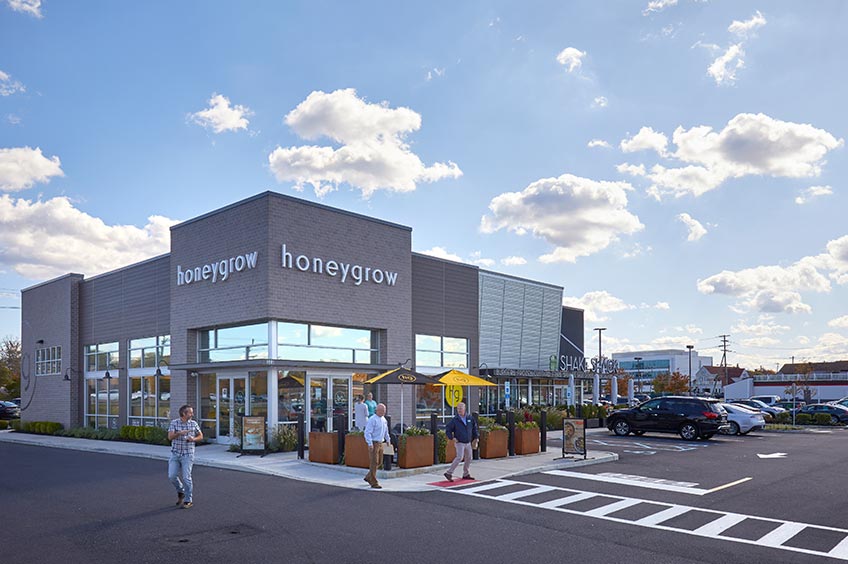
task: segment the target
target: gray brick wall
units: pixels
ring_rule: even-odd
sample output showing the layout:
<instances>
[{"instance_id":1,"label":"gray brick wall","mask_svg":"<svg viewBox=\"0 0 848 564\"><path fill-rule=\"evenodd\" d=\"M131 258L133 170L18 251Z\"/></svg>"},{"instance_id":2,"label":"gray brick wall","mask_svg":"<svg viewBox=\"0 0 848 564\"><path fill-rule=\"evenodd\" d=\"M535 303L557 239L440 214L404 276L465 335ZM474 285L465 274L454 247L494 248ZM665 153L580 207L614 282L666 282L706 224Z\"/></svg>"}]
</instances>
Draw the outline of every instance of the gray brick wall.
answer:
<instances>
[{"instance_id":1,"label":"gray brick wall","mask_svg":"<svg viewBox=\"0 0 848 564\"><path fill-rule=\"evenodd\" d=\"M69 274L59 278L22 290L22 326L21 331L22 353L22 421L52 421L62 423L66 428L78 424L79 412L79 394L82 383L78 371L73 377L71 383L64 381L64 374L69 367L79 371L81 367L77 332L69 329L78 326L78 291L82 276L78 274ZM60 373L35 376L36 349L61 345L62 353Z\"/></svg>"}]
</instances>

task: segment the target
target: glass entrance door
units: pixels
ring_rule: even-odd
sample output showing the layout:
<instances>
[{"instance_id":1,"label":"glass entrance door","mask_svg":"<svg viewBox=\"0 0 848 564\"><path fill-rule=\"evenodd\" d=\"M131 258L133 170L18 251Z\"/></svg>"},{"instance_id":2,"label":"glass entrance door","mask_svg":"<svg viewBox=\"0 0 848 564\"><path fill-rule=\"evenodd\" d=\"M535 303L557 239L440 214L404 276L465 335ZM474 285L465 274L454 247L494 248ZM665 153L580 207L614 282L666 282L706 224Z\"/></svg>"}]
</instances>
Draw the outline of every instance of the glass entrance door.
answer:
<instances>
[{"instance_id":1,"label":"glass entrance door","mask_svg":"<svg viewBox=\"0 0 848 564\"><path fill-rule=\"evenodd\" d=\"M347 427L350 428L351 418L351 376L317 376L307 375L308 398L307 413L309 413L308 426L310 431L334 431L333 419L334 415L344 415Z\"/></svg>"},{"instance_id":2,"label":"glass entrance door","mask_svg":"<svg viewBox=\"0 0 848 564\"><path fill-rule=\"evenodd\" d=\"M242 377L231 377L219 376L217 380L216 395L217 429L218 442L228 443L238 441L237 432L241 419L247 412L246 379Z\"/></svg>"}]
</instances>

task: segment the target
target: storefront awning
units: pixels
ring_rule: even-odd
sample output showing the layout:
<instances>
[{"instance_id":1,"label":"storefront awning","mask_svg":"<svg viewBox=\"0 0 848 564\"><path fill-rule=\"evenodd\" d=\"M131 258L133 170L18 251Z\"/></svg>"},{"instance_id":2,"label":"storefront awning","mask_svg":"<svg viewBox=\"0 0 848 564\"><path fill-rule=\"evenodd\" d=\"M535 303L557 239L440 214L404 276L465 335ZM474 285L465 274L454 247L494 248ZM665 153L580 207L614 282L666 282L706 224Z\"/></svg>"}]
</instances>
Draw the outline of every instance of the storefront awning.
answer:
<instances>
[{"instance_id":1,"label":"storefront awning","mask_svg":"<svg viewBox=\"0 0 848 564\"><path fill-rule=\"evenodd\" d=\"M374 373L381 373L396 368L397 365L367 364L341 363L283 360L277 359L257 359L251 360L174 364L169 367L171 371L178 370L193 372L214 372L226 370L239 370L254 371L274 369L293 370L350 370L355 372Z\"/></svg>"},{"instance_id":2,"label":"storefront awning","mask_svg":"<svg viewBox=\"0 0 848 564\"><path fill-rule=\"evenodd\" d=\"M519 369L497 368L480 369L480 374L496 379L528 378L541 379L567 380L571 376L578 380L591 380L595 378L595 373L571 371L543 370Z\"/></svg>"}]
</instances>

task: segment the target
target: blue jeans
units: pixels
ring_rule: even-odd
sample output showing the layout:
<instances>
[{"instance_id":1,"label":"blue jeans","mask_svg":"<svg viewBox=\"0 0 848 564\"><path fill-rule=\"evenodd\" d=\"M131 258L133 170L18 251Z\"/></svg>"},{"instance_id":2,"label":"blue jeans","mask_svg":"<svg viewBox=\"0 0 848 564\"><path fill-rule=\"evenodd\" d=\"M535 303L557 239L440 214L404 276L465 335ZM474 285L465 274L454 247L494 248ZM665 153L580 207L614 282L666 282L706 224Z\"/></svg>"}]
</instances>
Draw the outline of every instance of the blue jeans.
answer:
<instances>
[{"instance_id":1,"label":"blue jeans","mask_svg":"<svg viewBox=\"0 0 848 564\"><path fill-rule=\"evenodd\" d=\"M183 493L185 496L184 503L192 502L192 493L193 489L192 476L192 471L194 456L190 454L184 455L180 455L172 452L169 459L168 466L168 477L170 481L176 489L178 493Z\"/></svg>"}]
</instances>

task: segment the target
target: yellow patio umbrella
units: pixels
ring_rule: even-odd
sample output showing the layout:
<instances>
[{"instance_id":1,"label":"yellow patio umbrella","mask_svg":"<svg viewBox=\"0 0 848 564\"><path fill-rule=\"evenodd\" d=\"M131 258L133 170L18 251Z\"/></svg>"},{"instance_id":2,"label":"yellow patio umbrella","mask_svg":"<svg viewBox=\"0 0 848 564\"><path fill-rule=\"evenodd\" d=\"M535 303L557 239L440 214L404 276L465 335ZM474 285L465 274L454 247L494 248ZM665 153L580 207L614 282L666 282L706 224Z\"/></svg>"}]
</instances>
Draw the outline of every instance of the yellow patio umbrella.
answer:
<instances>
[{"instance_id":1,"label":"yellow patio umbrella","mask_svg":"<svg viewBox=\"0 0 848 564\"><path fill-rule=\"evenodd\" d=\"M464 373L453 368L452 370L432 376L436 381L443 385L476 386L495 386L498 385L482 378Z\"/></svg>"}]
</instances>

